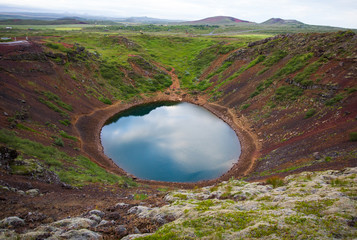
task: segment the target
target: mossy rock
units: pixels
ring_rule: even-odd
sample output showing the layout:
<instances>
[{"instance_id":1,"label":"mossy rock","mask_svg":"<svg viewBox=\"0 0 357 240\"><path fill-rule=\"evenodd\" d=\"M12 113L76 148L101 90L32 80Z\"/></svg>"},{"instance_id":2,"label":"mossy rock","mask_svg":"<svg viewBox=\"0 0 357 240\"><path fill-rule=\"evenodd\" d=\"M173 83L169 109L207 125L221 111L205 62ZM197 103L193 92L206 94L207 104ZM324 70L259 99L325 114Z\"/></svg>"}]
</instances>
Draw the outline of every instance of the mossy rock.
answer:
<instances>
[{"instance_id":1,"label":"mossy rock","mask_svg":"<svg viewBox=\"0 0 357 240\"><path fill-rule=\"evenodd\" d=\"M23 160L18 160L14 162L14 163L10 165L11 169L11 174L20 175L31 175L36 173L40 173L44 171L44 169L40 163L37 160L33 159L27 159Z\"/></svg>"}]
</instances>

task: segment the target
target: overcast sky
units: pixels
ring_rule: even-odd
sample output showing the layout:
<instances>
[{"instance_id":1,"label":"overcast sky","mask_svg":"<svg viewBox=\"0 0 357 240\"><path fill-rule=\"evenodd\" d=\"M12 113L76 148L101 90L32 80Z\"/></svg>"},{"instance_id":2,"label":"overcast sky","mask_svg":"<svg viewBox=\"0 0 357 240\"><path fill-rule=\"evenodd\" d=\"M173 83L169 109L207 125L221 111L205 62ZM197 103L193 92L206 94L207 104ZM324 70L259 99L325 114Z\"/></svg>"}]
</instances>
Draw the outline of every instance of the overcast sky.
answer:
<instances>
[{"instance_id":1,"label":"overcast sky","mask_svg":"<svg viewBox=\"0 0 357 240\"><path fill-rule=\"evenodd\" d=\"M222 15L235 17L241 19L260 23L273 17L277 17L285 19L295 19L308 24L319 25L326 25L350 28L357 28L357 0L251 0L150 0L47 0L0 0L0 5L12 7L25 10L29 8L41 9L47 12L83 14L119 17L142 16L167 19L180 20L196 20L208 17ZM5 10L0 7L0 12Z\"/></svg>"}]
</instances>

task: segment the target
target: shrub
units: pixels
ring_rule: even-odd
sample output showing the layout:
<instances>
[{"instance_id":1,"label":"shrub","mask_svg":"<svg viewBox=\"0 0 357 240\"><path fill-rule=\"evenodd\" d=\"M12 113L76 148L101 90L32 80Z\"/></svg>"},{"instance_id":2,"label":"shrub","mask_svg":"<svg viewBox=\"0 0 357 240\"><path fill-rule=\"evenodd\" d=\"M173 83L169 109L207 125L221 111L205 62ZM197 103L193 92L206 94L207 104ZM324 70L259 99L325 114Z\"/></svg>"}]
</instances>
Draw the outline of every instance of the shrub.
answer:
<instances>
[{"instance_id":1,"label":"shrub","mask_svg":"<svg viewBox=\"0 0 357 240\"><path fill-rule=\"evenodd\" d=\"M64 142L63 142L62 138L59 137L55 137L54 139L54 143L55 145L63 147L64 146Z\"/></svg>"},{"instance_id":2,"label":"shrub","mask_svg":"<svg viewBox=\"0 0 357 240\"><path fill-rule=\"evenodd\" d=\"M316 112L316 110L314 109L310 109L306 112L305 119L312 117Z\"/></svg>"},{"instance_id":3,"label":"shrub","mask_svg":"<svg viewBox=\"0 0 357 240\"><path fill-rule=\"evenodd\" d=\"M348 135L350 136L350 141L357 141L357 132L352 132Z\"/></svg>"},{"instance_id":4,"label":"shrub","mask_svg":"<svg viewBox=\"0 0 357 240\"><path fill-rule=\"evenodd\" d=\"M284 182L282 178L281 180L281 178L277 176L272 176L274 177L271 177L266 180L266 184L269 184L273 186L273 188L276 188L284 185Z\"/></svg>"}]
</instances>

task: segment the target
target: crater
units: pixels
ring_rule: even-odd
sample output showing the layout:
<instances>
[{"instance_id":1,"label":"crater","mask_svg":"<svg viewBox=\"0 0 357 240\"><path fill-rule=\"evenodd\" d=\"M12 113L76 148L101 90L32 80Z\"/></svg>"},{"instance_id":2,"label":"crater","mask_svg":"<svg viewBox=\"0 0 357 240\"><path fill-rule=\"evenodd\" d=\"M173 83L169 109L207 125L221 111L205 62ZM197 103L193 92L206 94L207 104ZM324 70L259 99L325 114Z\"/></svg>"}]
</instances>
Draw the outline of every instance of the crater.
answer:
<instances>
[{"instance_id":1,"label":"crater","mask_svg":"<svg viewBox=\"0 0 357 240\"><path fill-rule=\"evenodd\" d=\"M212 113L204 108L187 102L155 102L136 106L120 112L106 122L101 131L101 140L104 152L109 157L121 168L127 172L141 179L171 182L194 182L205 180L216 179L229 170L238 160L241 153L241 147L240 142L235 132L229 125Z\"/></svg>"}]
</instances>

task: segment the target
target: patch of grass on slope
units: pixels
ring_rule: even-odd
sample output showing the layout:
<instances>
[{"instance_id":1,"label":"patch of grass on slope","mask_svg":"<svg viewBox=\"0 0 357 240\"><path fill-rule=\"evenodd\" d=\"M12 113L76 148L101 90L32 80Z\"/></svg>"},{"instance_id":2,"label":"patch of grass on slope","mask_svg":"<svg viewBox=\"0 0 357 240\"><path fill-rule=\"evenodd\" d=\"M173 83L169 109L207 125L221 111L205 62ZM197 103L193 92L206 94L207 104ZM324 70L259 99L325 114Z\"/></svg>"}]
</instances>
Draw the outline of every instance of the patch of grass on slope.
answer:
<instances>
[{"instance_id":1,"label":"patch of grass on slope","mask_svg":"<svg viewBox=\"0 0 357 240\"><path fill-rule=\"evenodd\" d=\"M257 86L256 90L252 93L250 97L254 97L258 95L264 90L268 88L274 81L284 78L284 77L301 69L307 65L309 59L314 55L311 53L308 53L304 54L298 55L294 57L283 67L279 70L271 77L263 81Z\"/></svg>"},{"instance_id":2,"label":"patch of grass on slope","mask_svg":"<svg viewBox=\"0 0 357 240\"><path fill-rule=\"evenodd\" d=\"M16 136L14 132L4 129L0 129L0 143L4 144L9 147L14 149L24 154L38 159L45 163L49 166L49 169L57 173L62 181L75 186L85 185L91 183L120 184L127 183L130 187L136 184L128 178L119 176L109 173L85 157L81 156L72 157L52 146L44 146L43 144L26 139L21 138Z\"/></svg>"}]
</instances>

